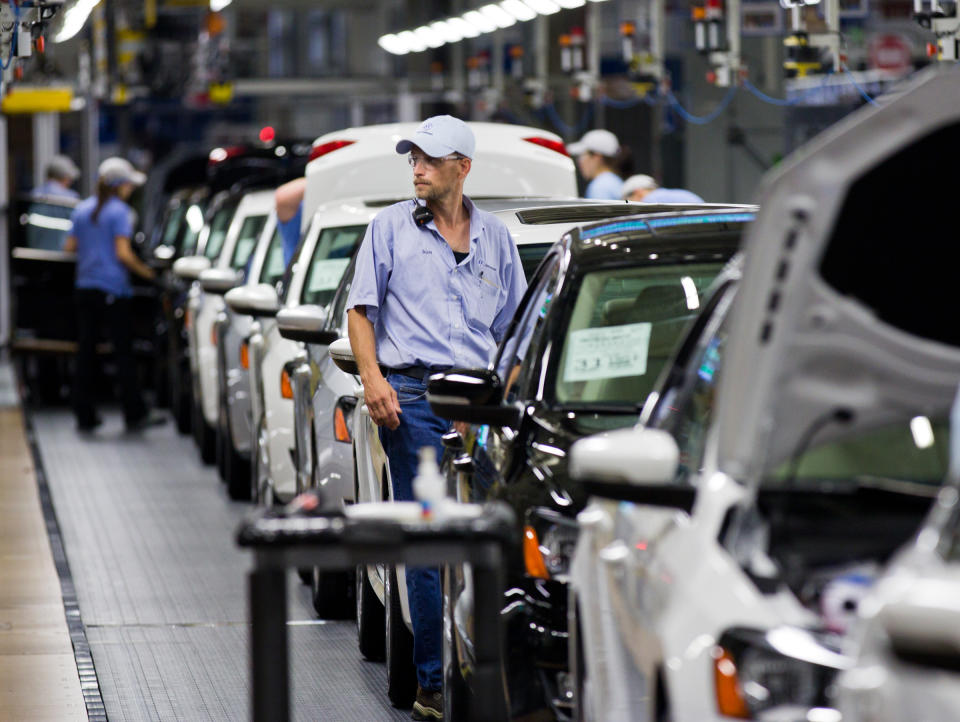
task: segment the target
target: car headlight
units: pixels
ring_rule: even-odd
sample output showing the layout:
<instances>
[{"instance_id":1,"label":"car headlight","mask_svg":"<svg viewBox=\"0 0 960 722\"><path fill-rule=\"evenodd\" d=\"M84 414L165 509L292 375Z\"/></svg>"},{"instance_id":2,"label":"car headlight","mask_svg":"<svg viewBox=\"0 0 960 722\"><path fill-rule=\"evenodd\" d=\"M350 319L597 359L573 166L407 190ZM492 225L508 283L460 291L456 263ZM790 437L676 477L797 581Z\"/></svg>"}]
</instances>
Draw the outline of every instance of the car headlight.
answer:
<instances>
[{"instance_id":1,"label":"car headlight","mask_svg":"<svg viewBox=\"0 0 960 722\"><path fill-rule=\"evenodd\" d=\"M724 633L714 651L714 674L718 712L724 716L742 719L773 720L785 722L839 722L840 713L828 706L828 692L838 672L848 666L849 660L825 636L799 628L781 627L770 630L735 628Z\"/></svg>"},{"instance_id":2,"label":"car headlight","mask_svg":"<svg viewBox=\"0 0 960 722\"><path fill-rule=\"evenodd\" d=\"M553 510L537 506L527 512L527 522L524 528L523 548L525 565L527 573L536 578L565 580L578 538L578 529L576 521Z\"/></svg>"}]
</instances>

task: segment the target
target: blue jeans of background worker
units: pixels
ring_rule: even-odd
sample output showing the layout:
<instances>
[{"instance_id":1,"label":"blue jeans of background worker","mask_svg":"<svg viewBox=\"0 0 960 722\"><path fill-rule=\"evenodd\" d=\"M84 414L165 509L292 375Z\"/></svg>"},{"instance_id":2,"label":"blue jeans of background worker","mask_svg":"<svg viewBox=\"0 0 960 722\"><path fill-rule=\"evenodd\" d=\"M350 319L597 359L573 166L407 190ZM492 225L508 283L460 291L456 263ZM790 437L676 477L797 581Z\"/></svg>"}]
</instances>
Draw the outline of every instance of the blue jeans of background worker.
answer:
<instances>
[{"instance_id":1,"label":"blue jeans of background worker","mask_svg":"<svg viewBox=\"0 0 960 722\"><path fill-rule=\"evenodd\" d=\"M441 437L450 427L451 423L433 414L426 397L426 382L391 372L386 378L397 393L402 412L399 427L393 430L380 426L380 439L388 458L395 500L402 501L414 500L412 485L418 466L418 451L424 446L432 445L436 449L438 464L443 452ZM405 571L414 641L414 660L419 686L426 690L442 690L441 634L442 630L440 577L438 567L407 567Z\"/></svg>"}]
</instances>

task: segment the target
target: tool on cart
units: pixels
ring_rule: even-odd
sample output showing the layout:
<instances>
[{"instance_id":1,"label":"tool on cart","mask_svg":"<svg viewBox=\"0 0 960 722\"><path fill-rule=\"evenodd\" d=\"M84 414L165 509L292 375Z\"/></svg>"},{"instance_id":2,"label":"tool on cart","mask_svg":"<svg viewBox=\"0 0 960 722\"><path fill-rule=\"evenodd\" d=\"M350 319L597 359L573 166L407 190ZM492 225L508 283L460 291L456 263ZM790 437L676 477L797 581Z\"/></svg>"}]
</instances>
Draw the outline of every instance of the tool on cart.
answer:
<instances>
[{"instance_id":1,"label":"tool on cart","mask_svg":"<svg viewBox=\"0 0 960 722\"><path fill-rule=\"evenodd\" d=\"M255 722L290 720L289 670L286 619L286 569L313 566L340 569L360 564L387 563L423 565L470 563L474 581L476 636L472 687L476 693L470 707L471 719L489 721L509 718L501 674L502 646L500 616L505 558L516 534L516 519L510 507L500 501L485 505L457 503L436 493L435 457L424 453L418 475L420 501L360 503L342 509L325 507L322 496L316 491L306 492L280 510L268 509L246 520L237 532L238 545L252 549L255 558L248 585L251 626L252 709Z\"/></svg>"}]
</instances>

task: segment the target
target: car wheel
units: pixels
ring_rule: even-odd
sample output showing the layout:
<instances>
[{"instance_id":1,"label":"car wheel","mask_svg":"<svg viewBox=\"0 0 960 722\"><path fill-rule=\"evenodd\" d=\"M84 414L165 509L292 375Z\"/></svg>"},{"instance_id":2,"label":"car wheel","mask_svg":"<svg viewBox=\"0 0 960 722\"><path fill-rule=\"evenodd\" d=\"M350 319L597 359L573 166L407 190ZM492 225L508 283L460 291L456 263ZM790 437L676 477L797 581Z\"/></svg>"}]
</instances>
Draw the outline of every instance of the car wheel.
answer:
<instances>
[{"instance_id":1,"label":"car wheel","mask_svg":"<svg viewBox=\"0 0 960 722\"><path fill-rule=\"evenodd\" d=\"M366 659L373 661L383 661L385 652L385 613L384 608L371 585L367 576L367 570L365 566L361 565L356 568L356 613L358 644L359 650Z\"/></svg>"},{"instance_id":2,"label":"car wheel","mask_svg":"<svg viewBox=\"0 0 960 722\"><path fill-rule=\"evenodd\" d=\"M206 421L203 416L201 405L195 394L193 402L193 414L192 425L195 441L201 456L202 461L206 464L213 464L216 457L216 451L215 444L216 440L214 430Z\"/></svg>"},{"instance_id":3,"label":"car wheel","mask_svg":"<svg viewBox=\"0 0 960 722\"><path fill-rule=\"evenodd\" d=\"M247 501L251 499L251 486L248 482L250 464L238 451L236 451L228 416L224 425L224 446L225 464L224 473L227 484L229 497L234 500Z\"/></svg>"},{"instance_id":4,"label":"car wheel","mask_svg":"<svg viewBox=\"0 0 960 722\"><path fill-rule=\"evenodd\" d=\"M177 429L181 434L188 434L191 430L191 397L187 389L189 388L184 382L184 372L175 370L171 385L171 411L176 423Z\"/></svg>"},{"instance_id":5,"label":"car wheel","mask_svg":"<svg viewBox=\"0 0 960 722\"><path fill-rule=\"evenodd\" d=\"M442 660L444 710L446 718L452 720L467 719L469 714L470 696L470 689L462 674L455 634L455 625L453 612L454 598L454 581L451 569L447 566L442 568L443 582L443 595Z\"/></svg>"},{"instance_id":6,"label":"car wheel","mask_svg":"<svg viewBox=\"0 0 960 722\"><path fill-rule=\"evenodd\" d=\"M314 609L320 619L349 619L354 612L356 606L353 596L356 586L353 582L352 573L348 571L331 571L312 568L310 576L310 582Z\"/></svg>"},{"instance_id":7,"label":"car wheel","mask_svg":"<svg viewBox=\"0 0 960 722\"><path fill-rule=\"evenodd\" d=\"M385 658L387 670L387 689L388 697L394 706L400 708L408 708L412 706L416 693L417 683L413 659L413 640L412 635L403 620L399 586L397 580L395 567L391 564L387 569L384 594L385 600Z\"/></svg>"}]
</instances>

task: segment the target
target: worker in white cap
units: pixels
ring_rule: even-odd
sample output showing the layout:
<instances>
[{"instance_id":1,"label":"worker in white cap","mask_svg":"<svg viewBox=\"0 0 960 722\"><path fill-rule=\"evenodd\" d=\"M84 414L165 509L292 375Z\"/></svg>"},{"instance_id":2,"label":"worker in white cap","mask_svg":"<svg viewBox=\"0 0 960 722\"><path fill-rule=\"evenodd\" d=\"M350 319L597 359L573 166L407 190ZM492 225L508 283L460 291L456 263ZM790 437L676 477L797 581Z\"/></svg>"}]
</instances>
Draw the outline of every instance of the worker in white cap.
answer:
<instances>
[{"instance_id":1,"label":"worker in white cap","mask_svg":"<svg viewBox=\"0 0 960 722\"><path fill-rule=\"evenodd\" d=\"M610 131L599 129L589 131L578 141L568 146L569 153L575 157L581 174L588 183L585 192L585 197L595 199L620 200L623 181L614 169L618 166L618 158L622 153L620 144L616 136Z\"/></svg>"},{"instance_id":2,"label":"worker in white cap","mask_svg":"<svg viewBox=\"0 0 960 722\"><path fill-rule=\"evenodd\" d=\"M79 199L79 194L70 187L80 175L80 171L71 159L65 155L55 155L47 165L44 182L36 187L31 194L34 198L60 198Z\"/></svg>"},{"instance_id":3,"label":"worker in white cap","mask_svg":"<svg viewBox=\"0 0 960 722\"><path fill-rule=\"evenodd\" d=\"M412 483L418 469L418 452L424 447L434 447L438 459L443 454L442 436L451 425L432 411L425 393L430 374L453 367L485 367L504 336L527 285L515 243L501 219L476 207L462 189L473 162L476 138L467 123L447 115L429 118L413 133L396 144L397 154L408 154L415 198L382 209L370 223L356 258L355 272L347 301L349 335L371 420L380 427L380 440L388 458L394 500L413 501ZM435 567L407 567L406 578L414 641L413 658L418 684L412 718L419 720L443 720L442 620L439 570Z\"/></svg>"},{"instance_id":4,"label":"worker in white cap","mask_svg":"<svg viewBox=\"0 0 960 722\"><path fill-rule=\"evenodd\" d=\"M94 405L93 394L96 363L96 344L101 326L107 329L113 343L122 394L122 408L127 429L133 431L163 420L150 414L139 389L132 351L132 289L129 272L150 280L155 279L155 272L138 258L131 247L132 225L132 210L125 202L136 187L144 183L147 177L122 158L112 156L99 165L97 193L79 203L71 215L71 228L63 249L76 254L76 300L78 345L74 386L74 407L79 431L92 432L101 422Z\"/></svg>"},{"instance_id":5,"label":"worker in white cap","mask_svg":"<svg viewBox=\"0 0 960 722\"><path fill-rule=\"evenodd\" d=\"M704 203L703 199L695 193L684 189L672 188L662 188L650 175L638 174L630 177L624 182L622 190L622 199L629 201L652 203Z\"/></svg>"}]
</instances>

